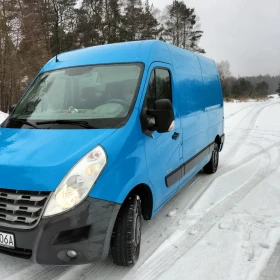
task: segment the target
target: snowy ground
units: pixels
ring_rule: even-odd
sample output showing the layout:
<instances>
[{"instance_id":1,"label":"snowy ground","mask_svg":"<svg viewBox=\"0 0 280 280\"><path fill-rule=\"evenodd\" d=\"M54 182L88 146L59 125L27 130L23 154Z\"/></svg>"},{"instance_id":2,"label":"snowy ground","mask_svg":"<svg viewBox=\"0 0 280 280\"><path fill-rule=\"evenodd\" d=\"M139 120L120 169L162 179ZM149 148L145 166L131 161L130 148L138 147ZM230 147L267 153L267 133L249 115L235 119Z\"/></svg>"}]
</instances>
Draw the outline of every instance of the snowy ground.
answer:
<instances>
[{"instance_id":1,"label":"snowy ground","mask_svg":"<svg viewBox=\"0 0 280 280\"><path fill-rule=\"evenodd\" d=\"M154 219L144 224L141 257L138 264L132 269L122 268L112 265L110 258L102 263L71 267L54 267L42 266L3 255L0 255L0 280L38 280L48 280L52 279L63 280L116 279L160 279L165 280L176 279L199 280L255 280L273 279L278 280L280 276L280 130L280 98L276 97L265 102L229 103L225 104L225 124L226 142L221 156L219 169L217 173L211 176L200 173L193 179L193 183L189 187L184 189L170 201Z\"/></svg>"},{"instance_id":2,"label":"snowy ground","mask_svg":"<svg viewBox=\"0 0 280 280\"><path fill-rule=\"evenodd\" d=\"M4 113L5 112L0 111L0 123L1 123L7 118L8 114Z\"/></svg>"}]
</instances>

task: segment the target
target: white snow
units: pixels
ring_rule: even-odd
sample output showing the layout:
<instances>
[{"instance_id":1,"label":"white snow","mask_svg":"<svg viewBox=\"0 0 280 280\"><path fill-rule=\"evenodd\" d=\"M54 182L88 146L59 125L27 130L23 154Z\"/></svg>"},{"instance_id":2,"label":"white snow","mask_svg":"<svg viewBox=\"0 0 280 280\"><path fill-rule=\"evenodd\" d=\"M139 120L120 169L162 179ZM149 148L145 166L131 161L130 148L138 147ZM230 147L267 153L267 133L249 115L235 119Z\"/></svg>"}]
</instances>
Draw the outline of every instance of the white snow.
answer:
<instances>
[{"instance_id":1,"label":"white snow","mask_svg":"<svg viewBox=\"0 0 280 280\"><path fill-rule=\"evenodd\" d=\"M276 94L272 94L267 97L271 98L279 98L279 94L277 92Z\"/></svg>"},{"instance_id":2,"label":"white snow","mask_svg":"<svg viewBox=\"0 0 280 280\"><path fill-rule=\"evenodd\" d=\"M177 214L177 210L176 209L171 211L170 211L167 216L170 217L172 217L176 215Z\"/></svg>"},{"instance_id":3,"label":"white snow","mask_svg":"<svg viewBox=\"0 0 280 280\"><path fill-rule=\"evenodd\" d=\"M8 116L9 115L5 113L1 111L0 111L0 125Z\"/></svg>"},{"instance_id":4,"label":"white snow","mask_svg":"<svg viewBox=\"0 0 280 280\"><path fill-rule=\"evenodd\" d=\"M1 279L6 280L54 279L63 280L116 279L153 279L168 280L173 279L202 280L248 280L279 279L280 235L280 146L280 97L276 97L263 102L234 102L225 104L225 128L226 140L224 149L220 155L220 161L219 170L214 175L206 175L201 171L193 180L190 186L181 190L158 214L153 220L144 223L143 228L141 256L135 267L129 269L114 266L109 257L105 262L73 267L56 267L42 266L0 254L0 271ZM278 275L276 278L268 275Z\"/></svg>"}]
</instances>

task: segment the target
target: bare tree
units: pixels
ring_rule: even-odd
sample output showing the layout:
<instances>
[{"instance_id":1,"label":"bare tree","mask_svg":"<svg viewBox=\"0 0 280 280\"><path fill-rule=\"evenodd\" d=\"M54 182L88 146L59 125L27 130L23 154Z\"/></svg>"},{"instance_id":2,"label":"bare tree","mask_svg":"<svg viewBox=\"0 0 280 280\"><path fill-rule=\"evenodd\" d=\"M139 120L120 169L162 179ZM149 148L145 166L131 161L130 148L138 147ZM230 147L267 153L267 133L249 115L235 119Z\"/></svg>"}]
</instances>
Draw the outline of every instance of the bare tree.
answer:
<instances>
[{"instance_id":1,"label":"bare tree","mask_svg":"<svg viewBox=\"0 0 280 280\"><path fill-rule=\"evenodd\" d=\"M220 77L222 80L231 76L232 75L230 69L230 63L227 61L222 61L218 63L217 62L217 66L220 76Z\"/></svg>"}]
</instances>

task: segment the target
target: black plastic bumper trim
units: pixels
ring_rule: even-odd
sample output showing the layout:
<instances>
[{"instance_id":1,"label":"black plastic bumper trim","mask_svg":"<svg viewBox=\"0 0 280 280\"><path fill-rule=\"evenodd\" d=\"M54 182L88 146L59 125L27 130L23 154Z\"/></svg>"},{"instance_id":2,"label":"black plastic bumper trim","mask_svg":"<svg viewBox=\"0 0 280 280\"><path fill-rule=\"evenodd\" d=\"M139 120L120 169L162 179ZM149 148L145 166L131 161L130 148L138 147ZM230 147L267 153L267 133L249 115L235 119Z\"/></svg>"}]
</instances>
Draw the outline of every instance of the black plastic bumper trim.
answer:
<instances>
[{"instance_id":1,"label":"black plastic bumper trim","mask_svg":"<svg viewBox=\"0 0 280 280\"><path fill-rule=\"evenodd\" d=\"M192 169L202 160L214 150L214 143L216 142L212 142L212 143L195 155L190 159L184 163L179 167L167 176L165 177L166 185L168 188L172 186L178 181Z\"/></svg>"},{"instance_id":2,"label":"black plastic bumper trim","mask_svg":"<svg viewBox=\"0 0 280 280\"><path fill-rule=\"evenodd\" d=\"M50 265L72 265L89 263L105 259L109 253L111 236L114 224L121 205L116 203L110 202L88 197L85 201L72 210L62 214L47 218L42 218L37 227L29 230L16 229L0 226L0 231L4 231L13 234L15 238L15 249L7 249L0 246L0 253L8 254L16 257L29 258L36 263ZM66 253L70 250L77 251L77 257L73 258L69 258ZM59 236L64 238L59 240ZM77 233L84 232L81 234Z\"/></svg>"},{"instance_id":3,"label":"black plastic bumper trim","mask_svg":"<svg viewBox=\"0 0 280 280\"><path fill-rule=\"evenodd\" d=\"M32 255L32 250L19 248L12 249L4 247L0 247L0 253L1 253L12 256L18 257L24 259L30 259Z\"/></svg>"}]
</instances>

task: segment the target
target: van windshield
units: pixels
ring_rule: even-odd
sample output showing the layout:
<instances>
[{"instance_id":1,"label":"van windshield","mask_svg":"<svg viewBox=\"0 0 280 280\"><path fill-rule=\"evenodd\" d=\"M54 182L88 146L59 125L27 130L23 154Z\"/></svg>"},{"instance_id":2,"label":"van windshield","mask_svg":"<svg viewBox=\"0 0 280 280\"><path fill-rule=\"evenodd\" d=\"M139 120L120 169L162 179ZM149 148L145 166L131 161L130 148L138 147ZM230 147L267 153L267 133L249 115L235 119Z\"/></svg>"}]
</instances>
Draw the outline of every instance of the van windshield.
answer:
<instances>
[{"instance_id":1,"label":"van windshield","mask_svg":"<svg viewBox=\"0 0 280 280\"><path fill-rule=\"evenodd\" d=\"M46 125L50 128L56 128L67 127L68 124L83 128L80 124L89 124L86 128L113 128L118 127L123 124L128 118L135 100L143 70L142 64L135 63L133 64L121 64L77 67L64 69L43 73L38 77L24 96L10 117L10 122L30 124L34 126Z\"/></svg>"}]
</instances>

